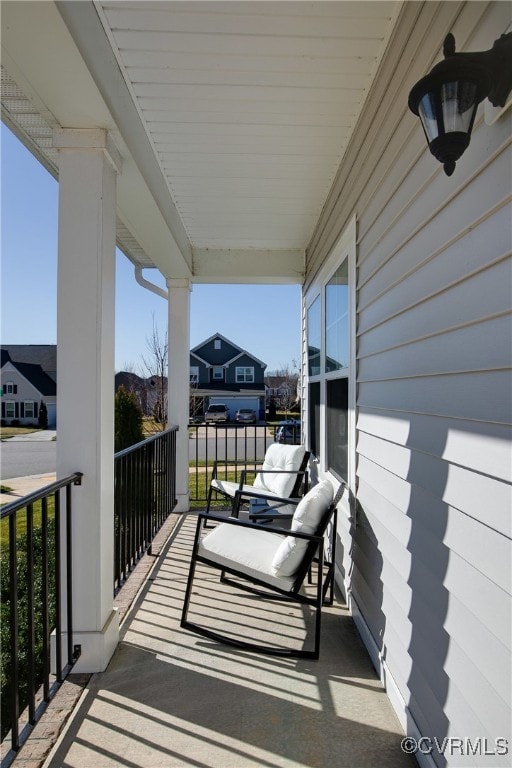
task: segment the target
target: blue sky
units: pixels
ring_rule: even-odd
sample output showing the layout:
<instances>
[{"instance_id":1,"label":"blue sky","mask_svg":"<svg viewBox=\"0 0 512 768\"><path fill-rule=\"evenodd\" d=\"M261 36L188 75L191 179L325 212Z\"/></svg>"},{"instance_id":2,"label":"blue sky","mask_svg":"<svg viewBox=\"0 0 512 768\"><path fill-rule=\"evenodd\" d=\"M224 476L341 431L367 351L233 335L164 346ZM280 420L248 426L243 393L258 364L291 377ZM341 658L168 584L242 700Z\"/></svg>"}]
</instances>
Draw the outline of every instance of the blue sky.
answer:
<instances>
[{"instance_id":1,"label":"blue sky","mask_svg":"<svg viewBox=\"0 0 512 768\"><path fill-rule=\"evenodd\" d=\"M1 338L3 343L56 343L57 212L58 208L58 184L2 123L1 130L1 221L2 283ZM191 297L191 348L213 334L219 332L266 363L269 371L281 368L299 360L300 348L300 286L194 285ZM133 266L121 252L116 252L116 371L129 366L139 371L142 355L147 355L147 340L152 331L153 319L163 335L167 325L167 302L135 283ZM156 270L144 270L144 278L164 286Z\"/></svg>"}]
</instances>

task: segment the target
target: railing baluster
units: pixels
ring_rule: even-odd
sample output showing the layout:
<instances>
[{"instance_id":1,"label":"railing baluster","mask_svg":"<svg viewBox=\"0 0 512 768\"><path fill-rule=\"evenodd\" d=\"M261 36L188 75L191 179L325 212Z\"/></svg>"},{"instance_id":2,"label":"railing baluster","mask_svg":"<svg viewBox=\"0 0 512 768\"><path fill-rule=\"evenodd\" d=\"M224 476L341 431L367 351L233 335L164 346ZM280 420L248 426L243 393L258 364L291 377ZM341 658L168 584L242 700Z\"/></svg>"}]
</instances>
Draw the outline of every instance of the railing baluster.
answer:
<instances>
[{"instance_id":1,"label":"railing baluster","mask_svg":"<svg viewBox=\"0 0 512 768\"><path fill-rule=\"evenodd\" d=\"M18 638L18 607L17 594L18 590L17 567L17 536L16 513L9 518L9 559L10 581L10 619L11 667L11 739L12 749L16 751L19 749L19 727L18 723L19 713L19 667Z\"/></svg>"},{"instance_id":2,"label":"railing baluster","mask_svg":"<svg viewBox=\"0 0 512 768\"><path fill-rule=\"evenodd\" d=\"M57 490L54 495L55 515L54 519L55 529L54 541L55 545L55 579L54 583L55 595L55 609L56 613L55 622L56 646L56 676L57 682L61 683L63 678L62 673L62 628L61 581L61 552L60 543L61 529L60 506L60 490Z\"/></svg>"},{"instance_id":3,"label":"railing baluster","mask_svg":"<svg viewBox=\"0 0 512 768\"><path fill-rule=\"evenodd\" d=\"M27 541L26 575L27 597L27 613L28 661L28 719L30 724L34 724L35 720L35 694L36 690L35 675L35 642L34 619L34 525L33 504L28 504L26 510Z\"/></svg>"},{"instance_id":4,"label":"railing baluster","mask_svg":"<svg viewBox=\"0 0 512 768\"><path fill-rule=\"evenodd\" d=\"M42 604L42 643L43 665L43 698L47 703L50 699L50 687L49 683L50 671L49 617L49 611L48 598L49 594L48 573L48 499L45 495L41 502L41 513L42 517L41 522L42 560L42 582L41 586Z\"/></svg>"}]
</instances>

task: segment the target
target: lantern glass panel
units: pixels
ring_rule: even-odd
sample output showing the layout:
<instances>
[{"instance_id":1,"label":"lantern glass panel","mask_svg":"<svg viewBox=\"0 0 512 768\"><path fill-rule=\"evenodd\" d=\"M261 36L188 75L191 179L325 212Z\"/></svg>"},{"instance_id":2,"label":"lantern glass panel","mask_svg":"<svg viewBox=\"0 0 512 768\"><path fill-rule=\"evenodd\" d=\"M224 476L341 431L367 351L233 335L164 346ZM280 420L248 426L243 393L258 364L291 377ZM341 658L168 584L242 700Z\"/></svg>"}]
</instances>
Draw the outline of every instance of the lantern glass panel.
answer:
<instances>
[{"instance_id":1,"label":"lantern glass panel","mask_svg":"<svg viewBox=\"0 0 512 768\"><path fill-rule=\"evenodd\" d=\"M438 111L437 106L438 101L435 90L426 93L419 102L418 109L420 117L426 136L428 143L431 143L439 134L437 115Z\"/></svg>"},{"instance_id":2,"label":"lantern glass panel","mask_svg":"<svg viewBox=\"0 0 512 768\"><path fill-rule=\"evenodd\" d=\"M477 98L477 86L475 83L460 81L444 83L441 89L441 99L443 110L444 125L446 133L456 132L469 133L471 128L473 113L478 103Z\"/></svg>"}]
</instances>

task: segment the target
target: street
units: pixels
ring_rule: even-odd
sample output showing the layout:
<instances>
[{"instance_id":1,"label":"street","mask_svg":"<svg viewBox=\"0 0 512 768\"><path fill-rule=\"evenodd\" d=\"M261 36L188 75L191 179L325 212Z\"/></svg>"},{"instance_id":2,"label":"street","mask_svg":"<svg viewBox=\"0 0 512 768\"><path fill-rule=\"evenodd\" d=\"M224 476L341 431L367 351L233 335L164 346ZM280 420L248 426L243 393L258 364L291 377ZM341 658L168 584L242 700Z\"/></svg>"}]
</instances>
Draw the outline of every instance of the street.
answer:
<instances>
[{"instance_id":1,"label":"street","mask_svg":"<svg viewBox=\"0 0 512 768\"><path fill-rule=\"evenodd\" d=\"M189 450L189 457L191 461L197 460L202 461L207 460L210 465L217 458L222 460L226 457L233 460L247 458L263 458L266 448L274 440L270 430L260 425L243 427L199 427L190 431ZM4 481L11 478L56 472L56 441L45 441L9 439L1 441L0 479Z\"/></svg>"},{"instance_id":2,"label":"street","mask_svg":"<svg viewBox=\"0 0 512 768\"><path fill-rule=\"evenodd\" d=\"M11 478L55 472L56 468L56 441L33 441L2 440L1 445L1 459L0 476L2 481Z\"/></svg>"}]
</instances>

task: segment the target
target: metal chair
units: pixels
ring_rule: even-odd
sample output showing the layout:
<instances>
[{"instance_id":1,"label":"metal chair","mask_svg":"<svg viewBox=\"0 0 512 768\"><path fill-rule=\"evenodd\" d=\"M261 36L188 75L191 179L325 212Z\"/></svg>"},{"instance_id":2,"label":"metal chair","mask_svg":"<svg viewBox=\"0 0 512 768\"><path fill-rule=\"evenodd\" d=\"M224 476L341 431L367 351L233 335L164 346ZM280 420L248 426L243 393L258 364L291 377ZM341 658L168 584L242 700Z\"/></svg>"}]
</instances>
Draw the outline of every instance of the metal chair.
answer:
<instances>
[{"instance_id":1,"label":"metal chair","mask_svg":"<svg viewBox=\"0 0 512 768\"><path fill-rule=\"evenodd\" d=\"M202 537L202 526L206 513L200 513L198 518L181 621L182 627L204 637L247 650L272 655L319 659L322 605L331 604L333 599L336 535L336 506L346 487L342 484L333 500L333 486L328 479L316 484L301 500L289 501L296 504L291 529L267 528L258 523L246 522L233 517L209 516L210 520L219 523L208 535ZM189 609L197 563L202 563L220 572L220 581L244 592L266 599L282 599L312 606L315 612L315 626L313 648L307 649L263 645L216 631L188 619ZM314 584L309 586L309 595L302 589L311 568L315 574ZM325 539L327 531L330 542L329 558L325 557ZM232 581L236 576L243 581Z\"/></svg>"},{"instance_id":2,"label":"metal chair","mask_svg":"<svg viewBox=\"0 0 512 768\"><path fill-rule=\"evenodd\" d=\"M238 509L243 500L250 499L257 499L270 505L288 502L289 498L298 500L301 495L301 488L307 491L308 480L307 469L310 453L302 446L273 443L267 449L263 463L259 468L249 469L242 469L238 482L221 479L218 475L219 463L215 462L212 471L205 515L209 515L213 494L222 496L231 500L233 511L235 507L235 499L238 492ZM247 481L251 475L255 477L252 484ZM232 462L235 467L237 462Z\"/></svg>"}]
</instances>

